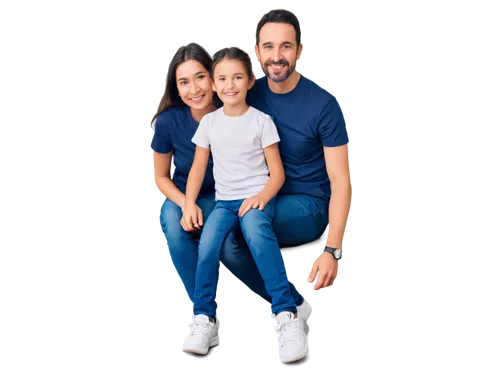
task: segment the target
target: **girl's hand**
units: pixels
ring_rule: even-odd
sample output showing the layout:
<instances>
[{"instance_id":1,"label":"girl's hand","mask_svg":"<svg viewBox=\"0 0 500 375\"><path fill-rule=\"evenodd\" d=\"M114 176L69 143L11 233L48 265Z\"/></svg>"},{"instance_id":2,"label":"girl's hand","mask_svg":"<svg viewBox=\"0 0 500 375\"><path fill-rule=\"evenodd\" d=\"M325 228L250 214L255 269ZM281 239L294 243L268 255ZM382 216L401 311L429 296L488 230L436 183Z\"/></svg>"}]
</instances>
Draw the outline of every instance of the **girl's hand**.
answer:
<instances>
[{"instance_id":1,"label":"girl's hand","mask_svg":"<svg viewBox=\"0 0 500 375\"><path fill-rule=\"evenodd\" d=\"M183 215L181 219L180 223L182 227L185 231L190 232L200 229L203 224L203 215L201 209L195 204L188 204L190 203L184 205L182 208Z\"/></svg>"},{"instance_id":2,"label":"girl's hand","mask_svg":"<svg viewBox=\"0 0 500 375\"><path fill-rule=\"evenodd\" d=\"M263 210L266 205L269 201L270 199L267 198L260 194L259 194L252 197L250 197L244 200L240 207L238 212L239 216L243 217L250 209L254 208L258 208L259 210Z\"/></svg>"}]
</instances>

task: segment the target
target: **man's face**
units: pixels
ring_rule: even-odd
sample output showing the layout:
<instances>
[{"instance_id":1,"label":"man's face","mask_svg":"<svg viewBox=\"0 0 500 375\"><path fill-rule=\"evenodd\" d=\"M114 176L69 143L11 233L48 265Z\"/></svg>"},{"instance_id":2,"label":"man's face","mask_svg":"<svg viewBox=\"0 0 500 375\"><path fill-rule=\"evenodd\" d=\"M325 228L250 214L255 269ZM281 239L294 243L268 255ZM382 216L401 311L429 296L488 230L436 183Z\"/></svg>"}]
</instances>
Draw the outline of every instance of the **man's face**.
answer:
<instances>
[{"instance_id":1,"label":"man's face","mask_svg":"<svg viewBox=\"0 0 500 375\"><path fill-rule=\"evenodd\" d=\"M300 56L302 49L302 45L297 46L295 30L291 24L281 23L266 23L262 28L260 32L260 39L259 44L255 48L256 54L265 75L274 82L283 82L294 72L296 63Z\"/></svg>"}]
</instances>

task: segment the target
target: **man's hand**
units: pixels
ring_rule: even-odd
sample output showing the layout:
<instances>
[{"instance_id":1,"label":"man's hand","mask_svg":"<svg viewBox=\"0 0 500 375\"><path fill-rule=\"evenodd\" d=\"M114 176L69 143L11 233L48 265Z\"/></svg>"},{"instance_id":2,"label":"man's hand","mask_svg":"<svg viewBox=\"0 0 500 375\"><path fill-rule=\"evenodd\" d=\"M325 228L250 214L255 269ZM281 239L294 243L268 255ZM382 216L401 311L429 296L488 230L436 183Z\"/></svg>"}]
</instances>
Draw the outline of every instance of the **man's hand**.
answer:
<instances>
[{"instance_id":1,"label":"man's hand","mask_svg":"<svg viewBox=\"0 0 500 375\"><path fill-rule=\"evenodd\" d=\"M263 210L269 201L269 199L261 194L256 195L248 198L244 200L239 209L238 215L242 217L251 209L253 208L261 210Z\"/></svg>"},{"instance_id":2,"label":"man's hand","mask_svg":"<svg viewBox=\"0 0 500 375\"><path fill-rule=\"evenodd\" d=\"M317 290L326 287L331 286L333 282L337 275L338 266L338 262L331 253L323 252L314 263L310 274L308 280L309 283L313 282L317 275L319 270L319 275L316 283L313 290Z\"/></svg>"},{"instance_id":3,"label":"man's hand","mask_svg":"<svg viewBox=\"0 0 500 375\"><path fill-rule=\"evenodd\" d=\"M184 206L180 208L182 208L183 215L180 223L182 227L185 231L190 232L200 229L203 224L203 217L202 210L195 204L189 204L189 203Z\"/></svg>"}]
</instances>

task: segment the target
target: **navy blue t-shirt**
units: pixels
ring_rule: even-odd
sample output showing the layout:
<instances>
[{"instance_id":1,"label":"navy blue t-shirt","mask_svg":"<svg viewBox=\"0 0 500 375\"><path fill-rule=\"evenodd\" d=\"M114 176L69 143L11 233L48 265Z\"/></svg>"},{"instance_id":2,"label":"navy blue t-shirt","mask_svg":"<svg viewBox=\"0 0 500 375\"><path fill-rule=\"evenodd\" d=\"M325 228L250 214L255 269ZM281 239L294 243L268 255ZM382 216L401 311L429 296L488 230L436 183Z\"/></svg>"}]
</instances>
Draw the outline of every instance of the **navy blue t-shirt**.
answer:
<instances>
[{"instance_id":1,"label":"navy blue t-shirt","mask_svg":"<svg viewBox=\"0 0 500 375\"><path fill-rule=\"evenodd\" d=\"M157 116L155 126L155 133L151 145L153 150L159 153L168 153L173 151L173 160L175 167L175 171L172 180L176 187L185 194L188 175L193 162L196 146L191 140L197 130L199 123L192 118L189 106L173 107ZM213 194L215 190L215 183L213 175L213 162L211 154L199 195Z\"/></svg>"},{"instance_id":2,"label":"navy blue t-shirt","mask_svg":"<svg viewBox=\"0 0 500 375\"><path fill-rule=\"evenodd\" d=\"M271 116L277 127L280 138L279 147L286 177L285 182L278 195L296 194L306 194L321 198L330 198L331 190L324 157L323 146L332 147L348 144L348 137L343 116L339 105L333 96L310 80L301 76L297 85L292 91L284 94L273 93L269 88L266 76L257 80L248 94L247 99L248 104Z\"/></svg>"}]
</instances>

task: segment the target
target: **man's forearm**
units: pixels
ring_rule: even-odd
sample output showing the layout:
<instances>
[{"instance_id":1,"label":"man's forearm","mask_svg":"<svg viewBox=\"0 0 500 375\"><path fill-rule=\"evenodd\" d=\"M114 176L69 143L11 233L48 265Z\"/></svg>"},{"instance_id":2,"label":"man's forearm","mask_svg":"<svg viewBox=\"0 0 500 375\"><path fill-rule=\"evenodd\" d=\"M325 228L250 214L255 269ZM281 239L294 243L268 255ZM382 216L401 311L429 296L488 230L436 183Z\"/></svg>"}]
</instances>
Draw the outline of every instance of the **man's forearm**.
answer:
<instances>
[{"instance_id":1,"label":"man's forearm","mask_svg":"<svg viewBox=\"0 0 500 375\"><path fill-rule=\"evenodd\" d=\"M341 178L332 182L331 185L332 192L329 204L329 229L327 241L327 246L331 247L342 248L342 243L347 220L350 207L352 190L349 178Z\"/></svg>"}]
</instances>

